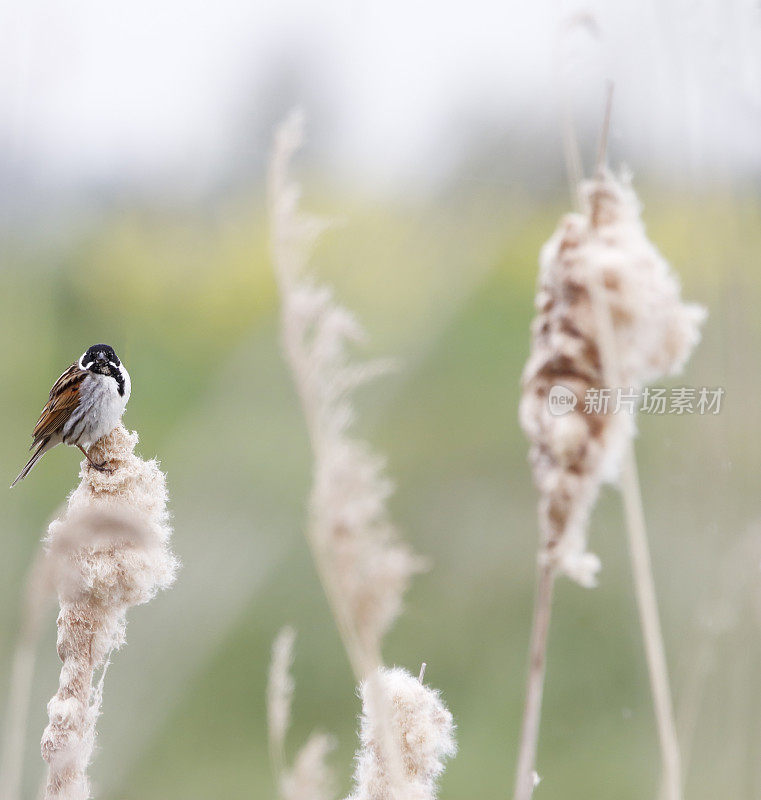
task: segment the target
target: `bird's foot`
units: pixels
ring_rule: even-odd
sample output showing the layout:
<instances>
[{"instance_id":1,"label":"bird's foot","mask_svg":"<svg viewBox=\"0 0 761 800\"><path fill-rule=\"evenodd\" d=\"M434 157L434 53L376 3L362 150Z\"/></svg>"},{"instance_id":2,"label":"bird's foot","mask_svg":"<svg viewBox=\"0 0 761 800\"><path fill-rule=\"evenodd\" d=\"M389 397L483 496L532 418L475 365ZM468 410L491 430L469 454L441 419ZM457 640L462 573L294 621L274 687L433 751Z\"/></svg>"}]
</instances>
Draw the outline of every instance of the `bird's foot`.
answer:
<instances>
[{"instance_id":1,"label":"bird's foot","mask_svg":"<svg viewBox=\"0 0 761 800\"><path fill-rule=\"evenodd\" d=\"M87 451L79 443L77 446L85 457L90 467L107 474L112 474L116 469L106 466L108 462L104 460L103 462L99 463L94 462Z\"/></svg>"},{"instance_id":2,"label":"bird's foot","mask_svg":"<svg viewBox=\"0 0 761 800\"><path fill-rule=\"evenodd\" d=\"M88 459L90 466L100 472L108 474L112 474L115 472L115 468L108 467L106 461L104 461L99 464L92 461Z\"/></svg>"}]
</instances>

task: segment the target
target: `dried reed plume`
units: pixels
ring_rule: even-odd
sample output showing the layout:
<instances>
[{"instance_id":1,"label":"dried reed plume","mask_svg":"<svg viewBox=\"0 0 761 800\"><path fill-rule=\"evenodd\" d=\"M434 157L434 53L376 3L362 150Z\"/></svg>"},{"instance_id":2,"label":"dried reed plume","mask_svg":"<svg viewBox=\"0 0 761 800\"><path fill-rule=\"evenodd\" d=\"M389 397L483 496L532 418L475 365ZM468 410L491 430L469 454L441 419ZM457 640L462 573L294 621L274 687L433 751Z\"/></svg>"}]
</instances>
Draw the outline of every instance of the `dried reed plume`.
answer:
<instances>
[{"instance_id":1,"label":"dried reed plume","mask_svg":"<svg viewBox=\"0 0 761 800\"><path fill-rule=\"evenodd\" d=\"M613 397L608 411L585 411L585 393L615 386L638 391L653 380L679 372L699 339L699 326L705 314L702 308L681 302L679 283L665 260L648 240L641 221L639 204L627 178L618 181L605 169L595 179L581 184L584 213L567 215L541 251L539 286L536 299L537 315L533 323L531 352L523 374L523 392L520 408L520 421L531 443L530 459L540 498L541 559L583 585L593 585L599 562L586 548L588 517L602 481L616 479L624 447L634 430L632 415L614 412ZM599 305L611 316L616 376L604 374ZM555 385L570 390L576 399L576 408L561 416L551 414L548 397Z\"/></svg>"},{"instance_id":2,"label":"dried reed plume","mask_svg":"<svg viewBox=\"0 0 761 800\"><path fill-rule=\"evenodd\" d=\"M281 800L333 800L335 795L333 774L326 762L327 757L335 747L334 740L329 735L321 733L313 733L297 754L292 767L284 773L280 785Z\"/></svg>"},{"instance_id":3,"label":"dried reed plume","mask_svg":"<svg viewBox=\"0 0 761 800\"><path fill-rule=\"evenodd\" d=\"M274 266L280 289L282 306L281 319L283 344L304 411L315 460L307 537L324 587L358 681L381 665L381 640L400 612L403 595L413 575L422 569L422 563L399 538L385 507L392 487L384 472L384 462L367 444L352 437L349 430L354 414L351 397L353 390L388 367L383 362L356 364L349 356L350 347L363 339L364 333L352 313L336 303L329 288L315 284L307 272L307 262L317 237L327 227L326 223L299 210L300 187L288 178L289 163L302 140L301 115L294 114L277 130L269 178L269 195Z\"/></svg>"},{"instance_id":4,"label":"dried reed plume","mask_svg":"<svg viewBox=\"0 0 761 800\"><path fill-rule=\"evenodd\" d=\"M582 212L566 215L541 252L539 286L536 300L537 316L532 325L531 352L524 371L520 420L530 442L530 460L539 495L540 548L538 584L530 649L530 664L515 793L516 800L528 800L532 792L550 612L555 574L563 573L585 586L593 586L600 561L587 550L587 522L602 482L616 480L620 469L636 586L666 772L670 775L671 800L680 796L678 755L669 690L631 441L634 433L634 416L615 408L585 409L585 395L617 387L636 393L651 381L680 371L699 339L699 327L706 313L699 307L682 303L678 280L644 232L639 204L627 177L616 178L601 165L594 179L581 183ZM576 405L570 412L555 416L550 412L550 391L558 385L575 397Z\"/></svg>"},{"instance_id":5,"label":"dried reed plume","mask_svg":"<svg viewBox=\"0 0 761 800\"><path fill-rule=\"evenodd\" d=\"M383 758L383 721L372 686L367 681L360 685L363 708L360 731L361 746L357 756L354 793L345 800L384 800L395 797L411 800L435 800L437 780L444 770L444 759L454 756L456 749L453 718L437 691L426 686L420 680L401 668L383 669L378 672L384 697L389 700L392 708L391 735L394 747L401 753L403 768L401 788L391 783L387 766Z\"/></svg>"},{"instance_id":6,"label":"dried reed plume","mask_svg":"<svg viewBox=\"0 0 761 800\"><path fill-rule=\"evenodd\" d=\"M392 487L384 472L384 460L349 432L355 414L351 398L355 389L389 367L385 362L357 363L349 356L351 347L364 339L364 334L354 315L336 303L329 288L316 285L306 267L317 238L327 227L325 222L299 210L300 188L288 176L290 161L301 143L303 123L296 112L277 130L269 177L269 196L273 260L281 296L282 341L304 412L314 457L314 470L307 536L316 567L357 681L366 681L366 693L374 698L378 721L377 747L388 777L388 799L404 800L404 764L393 733L393 711L380 676L382 638L399 615L404 594L413 575L425 568L423 563L400 538L385 508Z\"/></svg>"},{"instance_id":7,"label":"dried reed plume","mask_svg":"<svg viewBox=\"0 0 761 800\"><path fill-rule=\"evenodd\" d=\"M267 689L268 738L271 762L278 782L283 772L285 765L285 741L291 718L291 708L294 689L294 683L290 672L293 660L293 651L295 640L295 631L289 627L285 627L278 634L273 643Z\"/></svg>"},{"instance_id":8,"label":"dried reed plume","mask_svg":"<svg viewBox=\"0 0 761 800\"><path fill-rule=\"evenodd\" d=\"M80 485L71 494L64 515L50 524L46 540L50 559L57 565L57 589L60 606L58 621L58 653L63 663L58 691L48 704L49 723L42 737L42 754L49 766L45 799L85 800L91 796L87 768L93 748L105 673L111 652L125 643L126 613L129 607L147 602L160 590L172 585L178 563L168 547L171 530L168 520L165 478L155 461L144 461L133 453L139 437L121 425L94 445L90 453L94 461L106 461L113 472L97 472L83 460ZM92 682L98 669L102 671L95 687Z\"/></svg>"},{"instance_id":9,"label":"dried reed plume","mask_svg":"<svg viewBox=\"0 0 761 800\"><path fill-rule=\"evenodd\" d=\"M357 753L353 793L345 800L435 800L437 780L443 771L445 758L453 756L456 751L453 719L438 693L404 670L380 668L373 677L361 683L359 689L363 707L360 728L360 747ZM335 779L325 760L334 747L333 738L322 733L313 733L298 752L291 767L287 766L284 747L291 716L291 703L294 685L290 672L293 656L294 632L286 627L278 635L273 645L268 685L267 700L269 744L273 767L281 800L333 800ZM389 742L401 760L401 775L393 774L387 756Z\"/></svg>"},{"instance_id":10,"label":"dried reed plume","mask_svg":"<svg viewBox=\"0 0 761 800\"><path fill-rule=\"evenodd\" d=\"M333 800L335 795L333 774L326 762L327 757L334 747L333 738L320 732L313 733L297 753L292 766L288 768L285 756L285 742L291 719L291 707L294 688L294 683L290 672L293 660L293 649L296 635L293 629L286 627L280 631L273 644L267 692L268 738L272 766L281 800Z\"/></svg>"}]
</instances>

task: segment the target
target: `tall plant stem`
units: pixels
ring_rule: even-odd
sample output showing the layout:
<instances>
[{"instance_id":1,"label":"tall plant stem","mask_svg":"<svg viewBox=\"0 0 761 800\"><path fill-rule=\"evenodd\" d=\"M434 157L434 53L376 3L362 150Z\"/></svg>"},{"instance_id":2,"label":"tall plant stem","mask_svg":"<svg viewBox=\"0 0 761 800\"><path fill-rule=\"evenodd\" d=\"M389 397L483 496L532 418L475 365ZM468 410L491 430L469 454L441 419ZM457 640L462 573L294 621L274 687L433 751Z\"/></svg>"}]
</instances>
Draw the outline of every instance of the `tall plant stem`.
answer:
<instances>
[{"instance_id":1,"label":"tall plant stem","mask_svg":"<svg viewBox=\"0 0 761 800\"><path fill-rule=\"evenodd\" d=\"M682 794L680 754L675 722L664 646L659 617L650 553L647 538L637 467L632 443L627 446L622 465L621 490L627 526L629 548L635 589L648 667L655 714L663 764L663 783L665 797L669 800L681 800Z\"/></svg>"},{"instance_id":2,"label":"tall plant stem","mask_svg":"<svg viewBox=\"0 0 761 800\"><path fill-rule=\"evenodd\" d=\"M667 800L682 800L680 756L663 639L660 623L637 466L632 442L629 438L622 457L620 487L624 509L634 585L648 669L663 766L663 780ZM603 296L604 288L593 280L589 285L599 331L599 347L605 384L612 389L621 385L618 374L615 336L608 306Z\"/></svg>"},{"instance_id":3,"label":"tall plant stem","mask_svg":"<svg viewBox=\"0 0 761 800\"><path fill-rule=\"evenodd\" d=\"M682 800L680 754L669 681L665 650L660 623L636 459L632 440L629 436L622 458L620 486L624 510L634 585L648 669L662 759L663 783L667 800ZM599 280L591 279L589 289L598 330L598 344L604 382L610 388L622 388L619 373L616 340L609 306L605 297L605 289ZM613 94L612 83L608 90L598 152L596 172L599 177L605 164ZM590 215L594 232L597 213L593 205Z\"/></svg>"},{"instance_id":4,"label":"tall plant stem","mask_svg":"<svg viewBox=\"0 0 761 800\"><path fill-rule=\"evenodd\" d=\"M535 786L535 767L546 665L548 640L555 575L553 565L545 563L539 566L530 642L528 671L523 718L515 783L514 800L530 800Z\"/></svg>"},{"instance_id":5,"label":"tall plant stem","mask_svg":"<svg viewBox=\"0 0 761 800\"><path fill-rule=\"evenodd\" d=\"M634 585L649 675L663 766L663 780L667 800L682 800L680 756L663 639L660 623L636 460L632 442L629 438L622 457L620 487L624 509ZM604 288L591 280L590 288L599 331L599 347L605 383L610 388L621 387L618 374L615 336L608 306L603 296Z\"/></svg>"}]
</instances>

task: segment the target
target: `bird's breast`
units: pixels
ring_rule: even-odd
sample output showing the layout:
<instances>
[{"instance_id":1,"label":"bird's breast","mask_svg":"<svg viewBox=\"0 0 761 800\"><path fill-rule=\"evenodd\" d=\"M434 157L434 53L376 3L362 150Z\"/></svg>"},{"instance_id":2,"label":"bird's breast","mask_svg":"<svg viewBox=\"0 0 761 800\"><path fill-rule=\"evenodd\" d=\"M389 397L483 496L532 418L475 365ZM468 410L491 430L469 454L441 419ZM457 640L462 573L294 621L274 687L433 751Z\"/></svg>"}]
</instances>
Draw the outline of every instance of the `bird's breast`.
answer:
<instances>
[{"instance_id":1,"label":"bird's breast","mask_svg":"<svg viewBox=\"0 0 761 800\"><path fill-rule=\"evenodd\" d=\"M119 393L119 386L116 380L109 376L90 373L83 381L80 390L79 405L67 423L64 430L65 438L72 444L81 445L86 449L101 438L111 432L118 424L124 411L129 394L126 390L123 395Z\"/></svg>"}]
</instances>

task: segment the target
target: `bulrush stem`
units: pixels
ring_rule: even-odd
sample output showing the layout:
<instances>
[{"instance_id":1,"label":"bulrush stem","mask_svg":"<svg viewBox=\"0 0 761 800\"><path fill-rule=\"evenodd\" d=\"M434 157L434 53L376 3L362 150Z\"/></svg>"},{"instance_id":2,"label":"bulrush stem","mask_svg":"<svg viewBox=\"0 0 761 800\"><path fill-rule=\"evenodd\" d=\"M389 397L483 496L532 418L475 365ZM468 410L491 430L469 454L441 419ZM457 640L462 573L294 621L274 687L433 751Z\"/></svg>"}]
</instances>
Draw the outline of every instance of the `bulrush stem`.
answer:
<instances>
[{"instance_id":1,"label":"bulrush stem","mask_svg":"<svg viewBox=\"0 0 761 800\"><path fill-rule=\"evenodd\" d=\"M622 464L621 491L627 525L629 548L636 595L645 649L663 764L663 779L664 793L667 800L681 800L682 794L680 754L664 648L657 603L636 462L632 442L627 445Z\"/></svg>"},{"instance_id":2,"label":"bulrush stem","mask_svg":"<svg viewBox=\"0 0 761 800\"><path fill-rule=\"evenodd\" d=\"M535 766L539 732L547 653L548 639L555 575L555 570L550 563L543 563L539 566L530 643L528 675L514 794L514 800L530 800L535 786Z\"/></svg>"},{"instance_id":3,"label":"bulrush stem","mask_svg":"<svg viewBox=\"0 0 761 800\"><path fill-rule=\"evenodd\" d=\"M645 650L662 759L663 783L667 800L682 800L680 753L669 681L664 642L661 629L636 458L631 437L627 437L621 464L620 489L624 508L633 579ZM609 306L604 298L604 287L593 280L590 286L593 307L599 331L598 343L603 375L609 388L622 388L618 366L619 362L614 329ZM610 124L613 89L612 83L608 90L598 153L596 172L599 178L603 174ZM590 218L594 228L597 215L597 204L593 202Z\"/></svg>"},{"instance_id":4,"label":"bulrush stem","mask_svg":"<svg viewBox=\"0 0 761 800\"><path fill-rule=\"evenodd\" d=\"M680 755L669 682L665 650L660 623L637 466L632 442L630 437L626 442L621 465L620 489L623 502L634 585L648 668L663 765L663 783L667 800L682 800ZM618 375L616 345L610 311L602 296L603 287L592 282L590 286L599 332L599 348L605 382L611 388L621 387Z\"/></svg>"}]
</instances>

